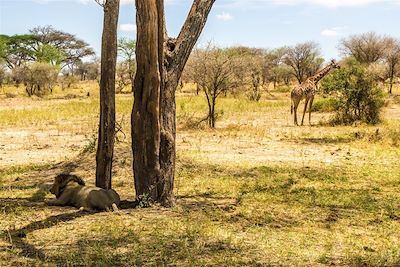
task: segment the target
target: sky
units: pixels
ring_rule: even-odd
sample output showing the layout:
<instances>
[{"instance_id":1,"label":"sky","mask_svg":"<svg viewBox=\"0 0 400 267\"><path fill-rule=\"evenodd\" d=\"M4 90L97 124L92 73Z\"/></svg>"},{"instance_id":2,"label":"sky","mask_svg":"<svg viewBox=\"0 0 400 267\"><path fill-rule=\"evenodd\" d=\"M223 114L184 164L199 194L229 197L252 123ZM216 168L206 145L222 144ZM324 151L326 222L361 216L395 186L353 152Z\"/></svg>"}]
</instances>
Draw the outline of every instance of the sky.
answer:
<instances>
[{"instance_id":1,"label":"sky","mask_svg":"<svg viewBox=\"0 0 400 267\"><path fill-rule=\"evenodd\" d=\"M353 34L357 34L374 31L380 34L386 34L400 39L400 0L216 0L198 44L201 45L209 42L222 47L241 45L262 48L275 48L283 46L289 46L308 41L314 41L320 45L321 52L326 60L340 57L338 46L341 39ZM0 34L10 35L27 33L31 29L37 26L51 25L55 28L73 34L89 43L99 55L100 50L103 13L102 8L92 0L0 0ZM177 36L190 8L192 0L166 0L166 9L167 29L170 36ZM136 39L135 12L134 0L121 0L119 24L119 36Z\"/></svg>"}]
</instances>

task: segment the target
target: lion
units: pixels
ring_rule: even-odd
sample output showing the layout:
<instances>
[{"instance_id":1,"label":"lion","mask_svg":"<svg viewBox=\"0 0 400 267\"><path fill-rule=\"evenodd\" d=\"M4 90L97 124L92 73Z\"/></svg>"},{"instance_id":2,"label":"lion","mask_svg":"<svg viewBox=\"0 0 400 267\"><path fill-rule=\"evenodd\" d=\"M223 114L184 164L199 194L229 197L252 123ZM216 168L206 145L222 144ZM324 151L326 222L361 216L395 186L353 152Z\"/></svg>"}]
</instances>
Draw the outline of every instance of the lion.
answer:
<instances>
[{"instance_id":1,"label":"lion","mask_svg":"<svg viewBox=\"0 0 400 267\"><path fill-rule=\"evenodd\" d=\"M118 194L115 190L111 189L108 190L92 186L86 186L84 181L79 176L68 174L60 174L55 177L55 181L50 190L50 192L56 196L56 199L47 202L48 205L57 206L73 206L78 208L81 210L91 211L95 210L116 211L119 209L117 207L120 202L120 198Z\"/></svg>"}]
</instances>

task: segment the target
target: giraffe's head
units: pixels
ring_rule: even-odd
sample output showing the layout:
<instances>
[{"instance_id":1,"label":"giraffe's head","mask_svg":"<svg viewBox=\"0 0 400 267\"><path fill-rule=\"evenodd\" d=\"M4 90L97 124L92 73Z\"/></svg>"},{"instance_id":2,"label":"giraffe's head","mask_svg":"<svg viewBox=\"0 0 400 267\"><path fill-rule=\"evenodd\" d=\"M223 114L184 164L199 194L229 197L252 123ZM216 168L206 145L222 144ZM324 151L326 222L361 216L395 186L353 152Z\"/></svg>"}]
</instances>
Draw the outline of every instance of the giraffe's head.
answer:
<instances>
[{"instance_id":1,"label":"giraffe's head","mask_svg":"<svg viewBox=\"0 0 400 267\"><path fill-rule=\"evenodd\" d=\"M340 69L341 68L339 64L334 60L336 59L332 59L329 65L332 67L330 68L336 69Z\"/></svg>"}]
</instances>

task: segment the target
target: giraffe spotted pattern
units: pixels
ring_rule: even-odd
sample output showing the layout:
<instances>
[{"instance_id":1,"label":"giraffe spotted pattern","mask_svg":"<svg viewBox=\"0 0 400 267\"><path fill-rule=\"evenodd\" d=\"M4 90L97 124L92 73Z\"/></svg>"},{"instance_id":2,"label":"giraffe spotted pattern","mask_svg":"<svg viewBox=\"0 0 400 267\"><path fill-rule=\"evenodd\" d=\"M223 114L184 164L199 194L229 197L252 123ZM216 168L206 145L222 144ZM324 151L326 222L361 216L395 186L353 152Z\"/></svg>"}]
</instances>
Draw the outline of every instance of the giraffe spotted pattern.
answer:
<instances>
[{"instance_id":1,"label":"giraffe spotted pattern","mask_svg":"<svg viewBox=\"0 0 400 267\"><path fill-rule=\"evenodd\" d=\"M340 69L340 66L333 59L328 65L313 76L308 78L305 82L295 87L291 92L291 114L295 113L294 114L294 124L298 126L297 115L297 109L301 100L305 99L305 103L301 124L302 126L304 122L305 112L306 114L308 103L309 105L309 122L311 125L311 110L317 88L317 83L333 69Z\"/></svg>"}]
</instances>

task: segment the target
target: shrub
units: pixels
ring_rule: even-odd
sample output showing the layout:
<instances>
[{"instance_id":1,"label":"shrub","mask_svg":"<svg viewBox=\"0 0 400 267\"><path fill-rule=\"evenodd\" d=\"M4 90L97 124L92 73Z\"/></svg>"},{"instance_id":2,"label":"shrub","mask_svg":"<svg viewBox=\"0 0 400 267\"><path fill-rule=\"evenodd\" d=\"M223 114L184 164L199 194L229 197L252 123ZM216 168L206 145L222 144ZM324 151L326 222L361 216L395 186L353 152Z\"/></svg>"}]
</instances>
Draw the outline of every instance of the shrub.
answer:
<instances>
[{"instance_id":1,"label":"shrub","mask_svg":"<svg viewBox=\"0 0 400 267\"><path fill-rule=\"evenodd\" d=\"M4 66L0 65L0 88L1 88L6 77L6 71Z\"/></svg>"},{"instance_id":2,"label":"shrub","mask_svg":"<svg viewBox=\"0 0 400 267\"><path fill-rule=\"evenodd\" d=\"M60 83L62 90L68 89L77 85L79 81L78 77L75 76L70 74L64 74L60 79Z\"/></svg>"},{"instance_id":3,"label":"shrub","mask_svg":"<svg viewBox=\"0 0 400 267\"><path fill-rule=\"evenodd\" d=\"M57 81L59 71L58 67L52 65L47 63L35 63L27 67L28 71L26 76L24 76L24 83L26 87L26 91L29 96L35 95L38 96L42 96L49 93L52 93L54 87Z\"/></svg>"},{"instance_id":4,"label":"shrub","mask_svg":"<svg viewBox=\"0 0 400 267\"><path fill-rule=\"evenodd\" d=\"M117 65L116 76L116 93L122 93L123 91L127 86L132 84L132 82L129 67L127 64L121 63Z\"/></svg>"},{"instance_id":5,"label":"shrub","mask_svg":"<svg viewBox=\"0 0 400 267\"><path fill-rule=\"evenodd\" d=\"M322 81L321 87L324 92L336 97L337 101L335 106L336 112L335 123L350 124L356 121L362 121L371 124L375 124L379 122L379 116L384 103L382 90L378 86L376 82L368 73L362 65L353 59L349 59L340 70L337 71Z\"/></svg>"},{"instance_id":6,"label":"shrub","mask_svg":"<svg viewBox=\"0 0 400 267\"><path fill-rule=\"evenodd\" d=\"M27 80L28 80L30 75L30 71L29 67L22 65L24 66L19 66L12 69L12 75L11 73L12 79L15 83L18 88L21 83L25 84Z\"/></svg>"},{"instance_id":7,"label":"shrub","mask_svg":"<svg viewBox=\"0 0 400 267\"><path fill-rule=\"evenodd\" d=\"M327 97L327 98L318 99L315 101L314 102L312 107L312 111L319 112L333 112L335 111L338 104L338 100L335 98L331 97Z\"/></svg>"}]
</instances>

